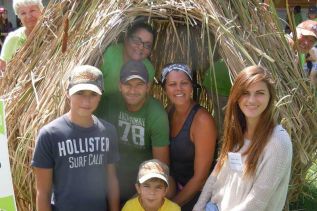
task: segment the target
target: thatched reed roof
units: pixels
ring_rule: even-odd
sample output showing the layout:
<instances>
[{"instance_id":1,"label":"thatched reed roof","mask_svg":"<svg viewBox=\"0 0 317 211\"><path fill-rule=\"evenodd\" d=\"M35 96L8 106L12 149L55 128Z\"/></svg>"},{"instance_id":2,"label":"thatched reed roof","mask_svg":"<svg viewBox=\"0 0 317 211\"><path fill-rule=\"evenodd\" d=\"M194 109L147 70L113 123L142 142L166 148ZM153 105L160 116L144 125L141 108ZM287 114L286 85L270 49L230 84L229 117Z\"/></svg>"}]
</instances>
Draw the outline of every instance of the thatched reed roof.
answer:
<instances>
[{"instance_id":1,"label":"thatched reed roof","mask_svg":"<svg viewBox=\"0 0 317 211\"><path fill-rule=\"evenodd\" d=\"M19 210L35 210L34 176L30 167L30 163L37 133L42 126L63 113L66 107L65 93L66 81L72 68L78 64L90 64L98 66L103 52L108 45L119 37L136 17L141 15L149 17L158 30L158 38L151 57L158 74L163 64L177 60L189 63L198 73L199 81L203 71L220 55L225 59L233 79L243 67L253 64L261 64L271 70L276 80L276 85L279 99L276 106L278 116L291 135L294 147L294 156L292 176L289 195L291 201L296 199L301 190L306 173L312 162L316 157L317 144L316 139L317 120L316 109L316 100L310 87L296 63L295 55L290 49L278 24L276 12L263 10L258 0L241 1L229 0L204 0L176 1L150 0L146 1L116 0L103 1L99 0L63 0L57 3L53 3L48 6L42 19L25 46L8 66L5 77L1 79L0 94L6 100L7 124L10 156L12 165L13 179ZM159 87L155 85L153 93L159 98L163 98ZM62 43L67 44L67 50L62 52ZM65 25L68 19L68 31ZM67 37L64 31L69 32Z\"/></svg>"}]
</instances>

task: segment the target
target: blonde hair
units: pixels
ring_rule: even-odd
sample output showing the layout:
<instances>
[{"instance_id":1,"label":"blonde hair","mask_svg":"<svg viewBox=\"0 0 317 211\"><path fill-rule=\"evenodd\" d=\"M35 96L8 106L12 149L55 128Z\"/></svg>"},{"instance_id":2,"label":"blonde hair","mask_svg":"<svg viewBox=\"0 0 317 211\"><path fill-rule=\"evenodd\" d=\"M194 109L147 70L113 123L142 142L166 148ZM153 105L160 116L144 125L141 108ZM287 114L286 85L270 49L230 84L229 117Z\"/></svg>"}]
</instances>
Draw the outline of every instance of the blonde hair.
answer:
<instances>
[{"instance_id":1,"label":"blonde hair","mask_svg":"<svg viewBox=\"0 0 317 211\"><path fill-rule=\"evenodd\" d=\"M42 1L43 0L13 0L13 8L16 15L18 15L18 11L21 6L25 6L34 5L38 6L41 11L45 8L44 7Z\"/></svg>"},{"instance_id":2,"label":"blonde hair","mask_svg":"<svg viewBox=\"0 0 317 211\"><path fill-rule=\"evenodd\" d=\"M244 154L246 157L245 175L249 176L253 176L255 173L258 161L274 129L275 123L273 115L275 95L274 83L270 73L263 66L250 66L241 71L238 75L231 89L227 105L224 124L224 134L223 143L219 158L219 161L216 167L216 171L220 171L226 160L228 152L237 151L243 147L244 141L244 134L247 129L246 119L238 104L238 101L244 92L253 84L259 82L264 82L267 86L270 97L268 105L261 115L261 121L256 126L254 134L251 138L251 143L249 149Z\"/></svg>"}]
</instances>

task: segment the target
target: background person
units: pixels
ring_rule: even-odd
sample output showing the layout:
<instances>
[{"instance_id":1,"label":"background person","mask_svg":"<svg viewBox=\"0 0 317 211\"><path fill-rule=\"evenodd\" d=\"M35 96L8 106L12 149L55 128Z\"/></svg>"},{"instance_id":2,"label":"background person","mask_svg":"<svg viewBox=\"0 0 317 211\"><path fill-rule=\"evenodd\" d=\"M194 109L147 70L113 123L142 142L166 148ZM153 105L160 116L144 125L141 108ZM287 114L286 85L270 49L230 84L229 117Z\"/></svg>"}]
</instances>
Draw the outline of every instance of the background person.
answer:
<instances>
[{"instance_id":1,"label":"background person","mask_svg":"<svg viewBox=\"0 0 317 211\"><path fill-rule=\"evenodd\" d=\"M135 185L138 195L138 196L128 201L123 208L122 211L159 211L181 211L180 207L175 203L171 201L166 198L167 190L169 182L169 169L167 165L163 163L156 159L152 159L144 162L140 165L139 169L137 182Z\"/></svg>"},{"instance_id":2,"label":"background person","mask_svg":"<svg viewBox=\"0 0 317 211\"><path fill-rule=\"evenodd\" d=\"M2 47L4 40L10 31L12 31L13 27L12 28L12 24L13 23L9 22L7 15L7 10L5 9L6 8L0 7L0 31L1 35L0 33L1 46ZM1 48L0 49L1 51Z\"/></svg>"},{"instance_id":3,"label":"background person","mask_svg":"<svg viewBox=\"0 0 317 211\"><path fill-rule=\"evenodd\" d=\"M118 161L119 157L117 143L117 137L115 129L111 124L92 115L93 111L97 108L103 89L103 77L101 71L94 67L87 65L82 65L74 68L71 75L68 88L67 97L70 103L70 111L41 128L37 140L32 162L35 174L37 195L37 210L82 211L92 210L97 211L102 211L106 210L106 199L108 198L110 210L119 211L119 196L118 183L114 163Z\"/></svg>"},{"instance_id":4,"label":"background person","mask_svg":"<svg viewBox=\"0 0 317 211\"><path fill-rule=\"evenodd\" d=\"M311 84L315 89L315 94L317 97L317 62L312 62L312 64L309 75L309 79Z\"/></svg>"},{"instance_id":5,"label":"background person","mask_svg":"<svg viewBox=\"0 0 317 211\"><path fill-rule=\"evenodd\" d=\"M315 6L311 6L308 8L308 12L307 15L308 19L312 20L317 21L317 7Z\"/></svg>"},{"instance_id":6,"label":"background person","mask_svg":"<svg viewBox=\"0 0 317 211\"><path fill-rule=\"evenodd\" d=\"M299 63L303 68L306 62L306 55L314 45L316 43L317 39L317 22L312 20L306 20L299 24L296 28L296 32L297 36L295 41L295 37L291 35L285 37L287 38L290 45L297 54L298 52L299 62Z\"/></svg>"},{"instance_id":7,"label":"background person","mask_svg":"<svg viewBox=\"0 0 317 211\"><path fill-rule=\"evenodd\" d=\"M317 84L315 82L315 73L314 73L311 75L312 70L315 70L315 68L317 61L317 46L316 41L314 45L305 56L306 60L306 64L304 67L304 71L306 72L310 79L313 84ZM312 6L308 8L308 15L307 13L308 19L309 19L317 22L317 8L316 6Z\"/></svg>"},{"instance_id":8,"label":"background person","mask_svg":"<svg viewBox=\"0 0 317 211\"><path fill-rule=\"evenodd\" d=\"M192 99L193 85L191 69L187 65L180 63L176 63L165 66L162 71L161 81L165 91L172 105L169 111L170 133L171 176L175 179L177 190L176 195L171 199L181 206L183 210L191 210L196 202L203 186L211 170L212 163L214 156L217 132L214 120L210 114Z\"/></svg>"},{"instance_id":9,"label":"background person","mask_svg":"<svg viewBox=\"0 0 317 211\"><path fill-rule=\"evenodd\" d=\"M289 136L285 129L281 126L276 124L274 120L274 107L275 95L274 84L270 73L264 68L260 66L249 66L239 73L231 89L226 111L225 120L225 127L223 143L219 159L215 168L209 177L205 185L197 203L193 210L199 211L205 210L207 203L214 208L213 210L271 210L277 211L283 209L287 194L291 170L292 154L292 144Z\"/></svg>"},{"instance_id":10,"label":"background person","mask_svg":"<svg viewBox=\"0 0 317 211\"><path fill-rule=\"evenodd\" d=\"M295 42L293 39L292 47L296 50L301 53L307 53L313 46L317 40L317 22L312 20L306 20L296 26L297 39Z\"/></svg>"},{"instance_id":11,"label":"background person","mask_svg":"<svg viewBox=\"0 0 317 211\"><path fill-rule=\"evenodd\" d=\"M309 77L311 72L314 68L315 65L316 67L317 61L317 45L315 46L310 49L309 53L306 54L306 63L303 68L305 72L306 72Z\"/></svg>"},{"instance_id":12,"label":"background person","mask_svg":"<svg viewBox=\"0 0 317 211\"><path fill-rule=\"evenodd\" d=\"M161 103L149 95L150 83L148 72L143 62L130 60L121 68L119 88L121 93L119 99L110 101L99 111L100 115L115 125L118 133L119 144L120 160L117 166L120 189L120 199L122 204L135 195L135 178L137 178L138 168L143 161L155 158L169 165L169 128L167 115Z\"/></svg>"},{"instance_id":13,"label":"background person","mask_svg":"<svg viewBox=\"0 0 317 211\"><path fill-rule=\"evenodd\" d=\"M13 0L13 8L15 13L21 20L23 27L19 28L8 35L5 40L1 51L0 60L0 71L5 71L6 63L8 63L12 58L17 51L19 49L23 46L33 29L36 25L38 21L42 14L43 8L44 8L41 0Z\"/></svg>"},{"instance_id":14,"label":"background person","mask_svg":"<svg viewBox=\"0 0 317 211\"><path fill-rule=\"evenodd\" d=\"M296 26L302 22L303 20L301 12L301 6L297 5L293 8L293 14L295 26ZM291 33L290 24L290 22L287 15L286 19L286 23L287 23L284 30L287 34Z\"/></svg>"}]
</instances>

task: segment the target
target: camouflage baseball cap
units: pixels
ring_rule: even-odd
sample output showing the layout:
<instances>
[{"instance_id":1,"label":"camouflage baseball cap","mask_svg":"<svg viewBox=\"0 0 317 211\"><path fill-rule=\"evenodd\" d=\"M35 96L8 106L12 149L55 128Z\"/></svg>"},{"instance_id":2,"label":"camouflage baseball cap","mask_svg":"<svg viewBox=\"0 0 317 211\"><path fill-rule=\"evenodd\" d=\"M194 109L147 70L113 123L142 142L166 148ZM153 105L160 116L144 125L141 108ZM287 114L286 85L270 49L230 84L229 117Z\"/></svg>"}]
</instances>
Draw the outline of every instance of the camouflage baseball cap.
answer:
<instances>
[{"instance_id":1,"label":"camouflage baseball cap","mask_svg":"<svg viewBox=\"0 0 317 211\"><path fill-rule=\"evenodd\" d=\"M138 181L141 184L148 180L152 178L157 178L162 179L168 186L169 169L167 165L160 161L156 159L152 159L144 162L139 166Z\"/></svg>"},{"instance_id":2,"label":"camouflage baseball cap","mask_svg":"<svg viewBox=\"0 0 317 211\"><path fill-rule=\"evenodd\" d=\"M317 22L312 20L306 20L302 22L296 27L297 34L298 33L299 33L305 36L312 36L316 38L317 40Z\"/></svg>"},{"instance_id":3,"label":"camouflage baseball cap","mask_svg":"<svg viewBox=\"0 0 317 211\"><path fill-rule=\"evenodd\" d=\"M76 66L72 71L70 76L69 79L68 91L69 95L72 95L79 91L88 90L92 91L100 95L101 95L104 90L104 86L103 75L101 71L97 68L89 65L79 65L81 66Z\"/></svg>"}]
</instances>

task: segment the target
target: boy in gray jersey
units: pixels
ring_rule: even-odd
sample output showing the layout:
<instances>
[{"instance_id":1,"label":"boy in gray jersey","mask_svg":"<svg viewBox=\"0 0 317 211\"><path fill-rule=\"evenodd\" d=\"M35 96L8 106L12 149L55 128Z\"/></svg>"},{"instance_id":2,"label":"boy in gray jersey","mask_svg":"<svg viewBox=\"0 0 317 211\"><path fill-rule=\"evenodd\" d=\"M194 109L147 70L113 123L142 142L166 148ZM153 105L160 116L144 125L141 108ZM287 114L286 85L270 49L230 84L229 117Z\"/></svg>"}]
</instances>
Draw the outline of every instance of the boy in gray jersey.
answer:
<instances>
[{"instance_id":1,"label":"boy in gray jersey","mask_svg":"<svg viewBox=\"0 0 317 211\"><path fill-rule=\"evenodd\" d=\"M40 130L37 138L36 145L32 161L32 165L35 173L37 194L37 210L76 211L86 210L103 211L107 209L106 202L108 197L109 206L111 210L119 210L119 191L115 168L114 164L119 160L116 131L113 125L96 117L92 114L97 107L103 91L103 77L101 71L94 67L87 65L82 65L74 68L71 75L67 92L67 96L70 104L70 110L65 114L46 125Z\"/></svg>"}]
</instances>

